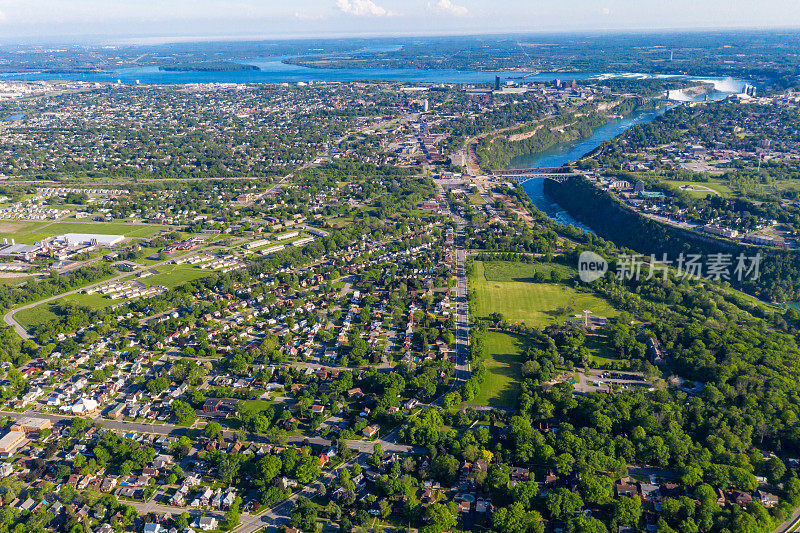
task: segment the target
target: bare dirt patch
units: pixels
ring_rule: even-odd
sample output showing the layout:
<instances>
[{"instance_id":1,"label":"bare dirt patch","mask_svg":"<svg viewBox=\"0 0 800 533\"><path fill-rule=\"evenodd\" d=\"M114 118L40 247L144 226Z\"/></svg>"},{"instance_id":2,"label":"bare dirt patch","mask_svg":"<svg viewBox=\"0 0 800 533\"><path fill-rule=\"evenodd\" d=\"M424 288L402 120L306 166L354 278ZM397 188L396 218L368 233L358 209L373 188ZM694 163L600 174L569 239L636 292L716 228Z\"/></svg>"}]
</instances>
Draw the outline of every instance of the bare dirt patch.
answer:
<instances>
[{"instance_id":1,"label":"bare dirt patch","mask_svg":"<svg viewBox=\"0 0 800 533\"><path fill-rule=\"evenodd\" d=\"M532 226L535 226L535 221L531 214L526 210L519 207L515 201L511 198L505 195L497 193L493 193L493 197L502 202L510 209L520 217L523 221Z\"/></svg>"},{"instance_id":2,"label":"bare dirt patch","mask_svg":"<svg viewBox=\"0 0 800 533\"><path fill-rule=\"evenodd\" d=\"M9 233L26 229L30 226L29 222L2 221L0 224L0 233Z\"/></svg>"}]
</instances>

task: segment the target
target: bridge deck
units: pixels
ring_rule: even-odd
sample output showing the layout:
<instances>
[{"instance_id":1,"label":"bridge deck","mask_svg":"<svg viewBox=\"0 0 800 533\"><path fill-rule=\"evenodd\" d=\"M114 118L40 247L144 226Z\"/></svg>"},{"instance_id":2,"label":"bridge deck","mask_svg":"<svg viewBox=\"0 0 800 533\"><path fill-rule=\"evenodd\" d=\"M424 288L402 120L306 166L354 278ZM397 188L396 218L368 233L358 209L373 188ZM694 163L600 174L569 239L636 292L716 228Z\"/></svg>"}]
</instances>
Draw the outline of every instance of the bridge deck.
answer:
<instances>
[{"instance_id":1,"label":"bridge deck","mask_svg":"<svg viewBox=\"0 0 800 533\"><path fill-rule=\"evenodd\" d=\"M542 171L542 169L517 169L510 171L497 171L501 173L492 172L492 177L501 178L511 178L516 182L521 184L532 179L541 178L549 179L561 183L573 177L585 175L583 173L573 172L559 167L560 172L554 172Z\"/></svg>"}]
</instances>

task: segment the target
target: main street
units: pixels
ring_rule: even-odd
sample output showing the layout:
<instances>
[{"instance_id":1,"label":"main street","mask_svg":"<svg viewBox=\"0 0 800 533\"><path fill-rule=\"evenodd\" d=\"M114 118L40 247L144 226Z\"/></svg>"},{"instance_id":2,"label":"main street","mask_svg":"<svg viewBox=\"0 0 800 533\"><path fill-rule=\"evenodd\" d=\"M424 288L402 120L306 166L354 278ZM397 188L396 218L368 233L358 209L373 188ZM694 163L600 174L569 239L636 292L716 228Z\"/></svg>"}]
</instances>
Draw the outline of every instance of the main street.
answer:
<instances>
[{"instance_id":1,"label":"main street","mask_svg":"<svg viewBox=\"0 0 800 533\"><path fill-rule=\"evenodd\" d=\"M465 233L466 221L460 217L456 217L457 233L455 240L457 287L457 295L456 299L457 311L456 331L457 351L456 374L456 385L468 380L471 370L469 358L469 324L468 293L466 271L466 263L467 255L465 247Z\"/></svg>"},{"instance_id":2,"label":"main street","mask_svg":"<svg viewBox=\"0 0 800 533\"><path fill-rule=\"evenodd\" d=\"M454 247L456 259L456 276L457 280L456 291L456 361L454 382L448 393L463 385L469 378L471 373L470 354L468 292L466 269L467 251L465 245L465 229L468 222L451 211L451 215L457 226L457 230L454 239ZM430 403L441 406L443 402L444 394ZM437 184L441 190L441 184Z\"/></svg>"}]
</instances>

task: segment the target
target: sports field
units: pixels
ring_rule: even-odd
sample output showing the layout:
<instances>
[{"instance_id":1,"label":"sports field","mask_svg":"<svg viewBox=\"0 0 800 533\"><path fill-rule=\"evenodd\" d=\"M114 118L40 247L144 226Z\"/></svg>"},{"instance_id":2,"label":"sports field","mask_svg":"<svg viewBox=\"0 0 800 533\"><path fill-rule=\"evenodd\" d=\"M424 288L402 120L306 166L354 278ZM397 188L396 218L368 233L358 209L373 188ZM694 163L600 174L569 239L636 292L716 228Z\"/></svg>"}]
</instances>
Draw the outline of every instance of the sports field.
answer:
<instances>
[{"instance_id":1,"label":"sports field","mask_svg":"<svg viewBox=\"0 0 800 533\"><path fill-rule=\"evenodd\" d=\"M475 297L472 311L476 317L485 318L494 312L499 312L510 321L541 328L554 323L563 323L564 319L580 313L584 310L591 310L596 316L613 317L619 313L606 301L587 293L583 293L564 285L548 283L535 283L528 281L494 281L487 279L487 271L492 274L500 269L506 269L506 275L518 279L530 279L530 270L523 269L531 265L523 264L515 271L512 263L502 266L491 266L487 269L483 261L474 261L475 266L469 281L470 290L475 290Z\"/></svg>"},{"instance_id":2,"label":"sports field","mask_svg":"<svg viewBox=\"0 0 800 533\"><path fill-rule=\"evenodd\" d=\"M15 239L17 243L32 244L50 236L68 233L89 233L109 235L123 235L127 237L147 237L157 232L162 228L152 225L136 225L120 223L59 222L47 221L5 221L0 221L0 239L5 238L9 240Z\"/></svg>"},{"instance_id":3,"label":"sports field","mask_svg":"<svg viewBox=\"0 0 800 533\"><path fill-rule=\"evenodd\" d=\"M519 394L521 376L521 350L523 346L523 341L522 337L515 335L490 331L486 333L486 349L488 356L483 362L487 369L487 376L477 396L467 403L478 405L486 405L496 407L515 407Z\"/></svg>"}]
</instances>

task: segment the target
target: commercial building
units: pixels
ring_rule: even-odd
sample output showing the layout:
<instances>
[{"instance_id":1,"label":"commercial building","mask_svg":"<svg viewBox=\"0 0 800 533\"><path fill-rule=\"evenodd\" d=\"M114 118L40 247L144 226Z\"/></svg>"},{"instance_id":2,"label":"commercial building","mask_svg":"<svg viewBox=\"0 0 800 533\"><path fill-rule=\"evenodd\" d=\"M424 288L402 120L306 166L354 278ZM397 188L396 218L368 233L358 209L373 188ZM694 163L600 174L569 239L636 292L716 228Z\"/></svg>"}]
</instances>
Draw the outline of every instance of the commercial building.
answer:
<instances>
[{"instance_id":1,"label":"commercial building","mask_svg":"<svg viewBox=\"0 0 800 533\"><path fill-rule=\"evenodd\" d=\"M21 431L8 431L0 440L0 455L10 456L18 449L27 442L27 438L25 432Z\"/></svg>"},{"instance_id":2,"label":"commercial building","mask_svg":"<svg viewBox=\"0 0 800 533\"><path fill-rule=\"evenodd\" d=\"M37 433L43 431L43 430L52 428L52 423L49 419L33 417L23 417L11 426L11 431L21 431L27 434L30 433Z\"/></svg>"},{"instance_id":3,"label":"commercial building","mask_svg":"<svg viewBox=\"0 0 800 533\"><path fill-rule=\"evenodd\" d=\"M121 235L97 234L68 233L57 239L65 241L69 246L96 245L106 247L112 247L122 242L126 238Z\"/></svg>"},{"instance_id":4,"label":"commercial building","mask_svg":"<svg viewBox=\"0 0 800 533\"><path fill-rule=\"evenodd\" d=\"M0 256L11 257L19 259L30 260L36 256L36 255L44 250L42 246L38 245L15 244L12 239L12 244L3 243L2 247L0 247Z\"/></svg>"}]
</instances>

